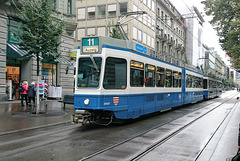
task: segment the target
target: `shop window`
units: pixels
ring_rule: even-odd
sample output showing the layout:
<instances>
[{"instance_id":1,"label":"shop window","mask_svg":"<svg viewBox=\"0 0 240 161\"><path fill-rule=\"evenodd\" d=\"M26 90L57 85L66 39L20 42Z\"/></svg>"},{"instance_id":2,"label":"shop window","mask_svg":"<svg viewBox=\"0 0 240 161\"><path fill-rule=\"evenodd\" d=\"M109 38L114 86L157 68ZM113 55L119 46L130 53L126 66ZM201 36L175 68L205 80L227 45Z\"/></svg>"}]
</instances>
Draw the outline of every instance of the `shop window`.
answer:
<instances>
[{"instance_id":1,"label":"shop window","mask_svg":"<svg viewBox=\"0 0 240 161\"><path fill-rule=\"evenodd\" d=\"M57 82L56 77L57 76L56 73L57 73L56 68L56 64L44 63L42 65L42 80L46 81L44 82L46 83L50 86L55 86L57 85L56 80Z\"/></svg>"}]
</instances>

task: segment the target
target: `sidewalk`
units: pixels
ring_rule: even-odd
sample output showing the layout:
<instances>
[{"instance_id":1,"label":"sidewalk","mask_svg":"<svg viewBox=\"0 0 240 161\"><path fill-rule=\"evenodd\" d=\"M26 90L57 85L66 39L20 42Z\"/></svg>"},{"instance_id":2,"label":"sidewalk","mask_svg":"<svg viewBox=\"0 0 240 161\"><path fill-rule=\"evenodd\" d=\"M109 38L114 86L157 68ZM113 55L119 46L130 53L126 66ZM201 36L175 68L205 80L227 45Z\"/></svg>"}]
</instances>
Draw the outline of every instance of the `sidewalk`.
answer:
<instances>
[{"instance_id":1,"label":"sidewalk","mask_svg":"<svg viewBox=\"0 0 240 161\"><path fill-rule=\"evenodd\" d=\"M23 106L21 106L20 100L13 100L15 101L10 101L0 102L0 135L11 133L11 132L24 130L43 127L55 124L61 124L70 123L71 113L72 115L73 109L73 105L66 105L66 110L64 111L62 107L63 105L56 100L45 100L41 101L40 105L42 109L46 109L45 108L47 104L47 113L45 114L37 114L39 115L29 113L29 107Z\"/></svg>"}]
</instances>

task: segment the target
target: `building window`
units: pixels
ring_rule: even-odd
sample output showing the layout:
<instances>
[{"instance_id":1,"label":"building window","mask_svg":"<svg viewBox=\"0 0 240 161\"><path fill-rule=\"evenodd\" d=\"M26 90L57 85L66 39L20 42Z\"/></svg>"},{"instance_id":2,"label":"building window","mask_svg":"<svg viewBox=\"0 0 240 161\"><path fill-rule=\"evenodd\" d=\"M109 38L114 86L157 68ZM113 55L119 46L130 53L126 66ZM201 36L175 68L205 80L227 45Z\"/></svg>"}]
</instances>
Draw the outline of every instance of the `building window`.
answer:
<instances>
[{"instance_id":1,"label":"building window","mask_svg":"<svg viewBox=\"0 0 240 161\"><path fill-rule=\"evenodd\" d=\"M77 18L78 20L83 19L87 18L86 17L86 8L78 8L77 13Z\"/></svg>"},{"instance_id":2,"label":"building window","mask_svg":"<svg viewBox=\"0 0 240 161\"><path fill-rule=\"evenodd\" d=\"M106 6L105 5L103 6L98 6L98 18L105 18L106 16Z\"/></svg>"},{"instance_id":3,"label":"building window","mask_svg":"<svg viewBox=\"0 0 240 161\"><path fill-rule=\"evenodd\" d=\"M152 24L151 29L154 30L155 30L155 21L156 20L152 19Z\"/></svg>"},{"instance_id":4,"label":"building window","mask_svg":"<svg viewBox=\"0 0 240 161\"><path fill-rule=\"evenodd\" d=\"M143 0L143 2L146 6L147 4L147 0Z\"/></svg>"},{"instance_id":5,"label":"building window","mask_svg":"<svg viewBox=\"0 0 240 161\"><path fill-rule=\"evenodd\" d=\"M138 39L136 39L140 42L142 42L142 31L140 30L138 30Z\"/></svg>"},{"instance_id":6,"label":"building window","mask_svg":"<svg viewBox=\"0 0 240 161\"><path fill-rule=\"evenodd\" d=\"M155 40L152 36L151 38L151 47L154 48L155 44Z\"/></svg>"},{"instance_id":7,"label":"building window","mask_svg":"<svg viewBox=\"0 0 240 161\"><path fill-rule=\"evenodd\" d=\"M148 16L148 27L152 28L151 27L152 22L151 24L151 22L152 20L149 14Z\"/></svg>"},{"instance_id":8,"label":"building window","mask_svg":"<svg viewBox=\"0 0 240 161\"><path fill-rule=\"evenodd\" d=\"M155 3L156 2L152 1L152 11L155 12Z\"/></svg>"},{"instance_id":9,"label":"building window","mask_svg":"<svg viewBox=\"0 0 240 161\"><path fill-rule=\"evenodd\" d=\"M96 35L95 30L95 28L87 28L87 36L89 36L92 35L90 36Z\"/></svg>"},{"instance_id":10,"label":"building window","mask_svg":"<svg viewBox=\"0 0 240 161\"><path fill-rule=\"evenodd\" d=\"M50 0L50 4L53 9L56 10L56 0Z\"/></svg>"},{"instance_id":11,"label":"building window","mask_svg":"<svg viewBox=\"0 0 240 161\"><path fill-rule=\"evenodd\" d=\"M97 8L93 7L88 7L88 19L95 19L95 9Z\"/></svg>"},{"instance_id":12,"label":"building window","mask_svg":"<svg viewBox=\"0 0 240 161\"><path fill-rule=\"evenodd\" d=\"M143 37L142 35L143 39L142 40L143 44L147 44L147 37L146 33L143 32Z\"/></svg>"},{"instance_id":13,"label":"building window","mask_svg":"<svg viewBox=\"0 0 240 161\"><path fill-rule=\"evenodd\" d=\"M106 36L106 28L104 27L98 27L97 30L97 35L100 36Z\"/></svg>"},{"instance_id":14,"label":"building window","mask_svg":"<svg viewBox=\"0 0 240 161\"><path fill-rule=\"evenodd\" d=\"M80 41L82 37L85 37L85 29L78 29L77 32L77 40Z\"/></svg>"},{"instance_id":15,"label":"building window","mask_svg":"<svg viewBox=\"0 0 240 161\"><path fill-rule=\"evenodd\" d=\"M138 19L141 23L143 20L143 16L141 15L139 15ZM139 7L138 11L141 12L142 11Z\"/></svg>"},{"instance_id":16,"label":"building window","mask_svg":"<svg viewBox=\"0 0 240 161\"><path fill-rule=\"evenodd\" d=\"M127 7L128 3L119 3L119 9L120 15L124 13L127 13Z\"/></svg>"},{"instance_id":17,"label":"building window","mask_svg":"<svg viewBox=\"0 0 240 161\"><path fill-rule=\"evenodd\" d=\"M150 46L151 46L151 38L148 34L147 36L147 45Z\"/></svg>"},{"instance_id":18,"label":"building window","mask_svg":"<svg viewBox=\"0 0 240 161\"><path fill-rule=\"evenodd\" d=\"M116 4L110 4L112 5L108 5L108 17L116 17Z\"/></svg>"},{"instance_id":19,"label":"building window","mask_svg":"<svg viewBox=\"0 0 240 161\"><path fill-rule=\"evenodd\" d=\"M68 0L67 7L67 14L72 14L72 0Z\"/></svg>"},{"instance_id":20,"label":"building window","mask_svg":"<svg viewBox=\"0 0 240 161\"><path fill-rule=\"evenodd\" d=\"M151 0L148 0L148 8L152 9L151 8Z\"/></svg>"},{"instance_id":21,"label":"building window","mask_svg":"<svg viewBox=\"0 0 240 161\"><path fill-rule=\"evenodd\" d=\"M138 11L138 7L137 6L133 4L133 12L134 12Z\"/></svg>"},{"instance_id":22,"label":"building window","mask_svg":"<svg viewBox=\"0 0 240 161\"><path fill-rule=\"evenodd\" d=\"M138 34L137 33L138 31L136 27L133 27L133 39L137 40L137 36Z\"/></svg>"}]
</instances>

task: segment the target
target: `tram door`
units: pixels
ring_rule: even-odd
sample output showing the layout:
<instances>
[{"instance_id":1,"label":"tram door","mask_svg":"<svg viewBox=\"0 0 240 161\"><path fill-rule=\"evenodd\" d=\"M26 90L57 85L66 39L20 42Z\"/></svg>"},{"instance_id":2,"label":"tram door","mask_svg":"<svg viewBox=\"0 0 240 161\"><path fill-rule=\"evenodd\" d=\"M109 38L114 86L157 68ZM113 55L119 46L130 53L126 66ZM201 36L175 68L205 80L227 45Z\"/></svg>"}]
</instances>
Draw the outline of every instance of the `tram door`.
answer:
<instances>
[{"instance_id":1,"label":"tram door","mask_svg":"<svg viewBox=\"0 0 240 161\"><path fill-rule=\"evenodd\" d=\"M12 80L12 98L14 99L18 99L20 98L18 89L20 82L20 67L10 66L6 66L6 80Z\"/></svg>"}]
</instances>

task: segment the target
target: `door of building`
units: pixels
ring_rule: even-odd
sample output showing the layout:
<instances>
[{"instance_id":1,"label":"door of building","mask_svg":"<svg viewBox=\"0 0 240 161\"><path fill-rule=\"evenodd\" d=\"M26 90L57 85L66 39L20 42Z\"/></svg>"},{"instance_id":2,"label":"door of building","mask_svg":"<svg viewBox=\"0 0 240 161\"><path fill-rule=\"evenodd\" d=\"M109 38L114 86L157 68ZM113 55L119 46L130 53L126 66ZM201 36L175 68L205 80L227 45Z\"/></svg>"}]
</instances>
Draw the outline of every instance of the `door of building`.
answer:
<instances>
[{"instance_id":1,"label":"door of building","mask_svg":"<svg viewBox=\"0 0 240 161\"><path fill-rule=\"evenodd\" d=\"M12 66L6 66L6 80L12 80L12 98L14 99L18 99L20 98L18 88L20 84L20 67Z\"/></svg>"}]
</instances>

